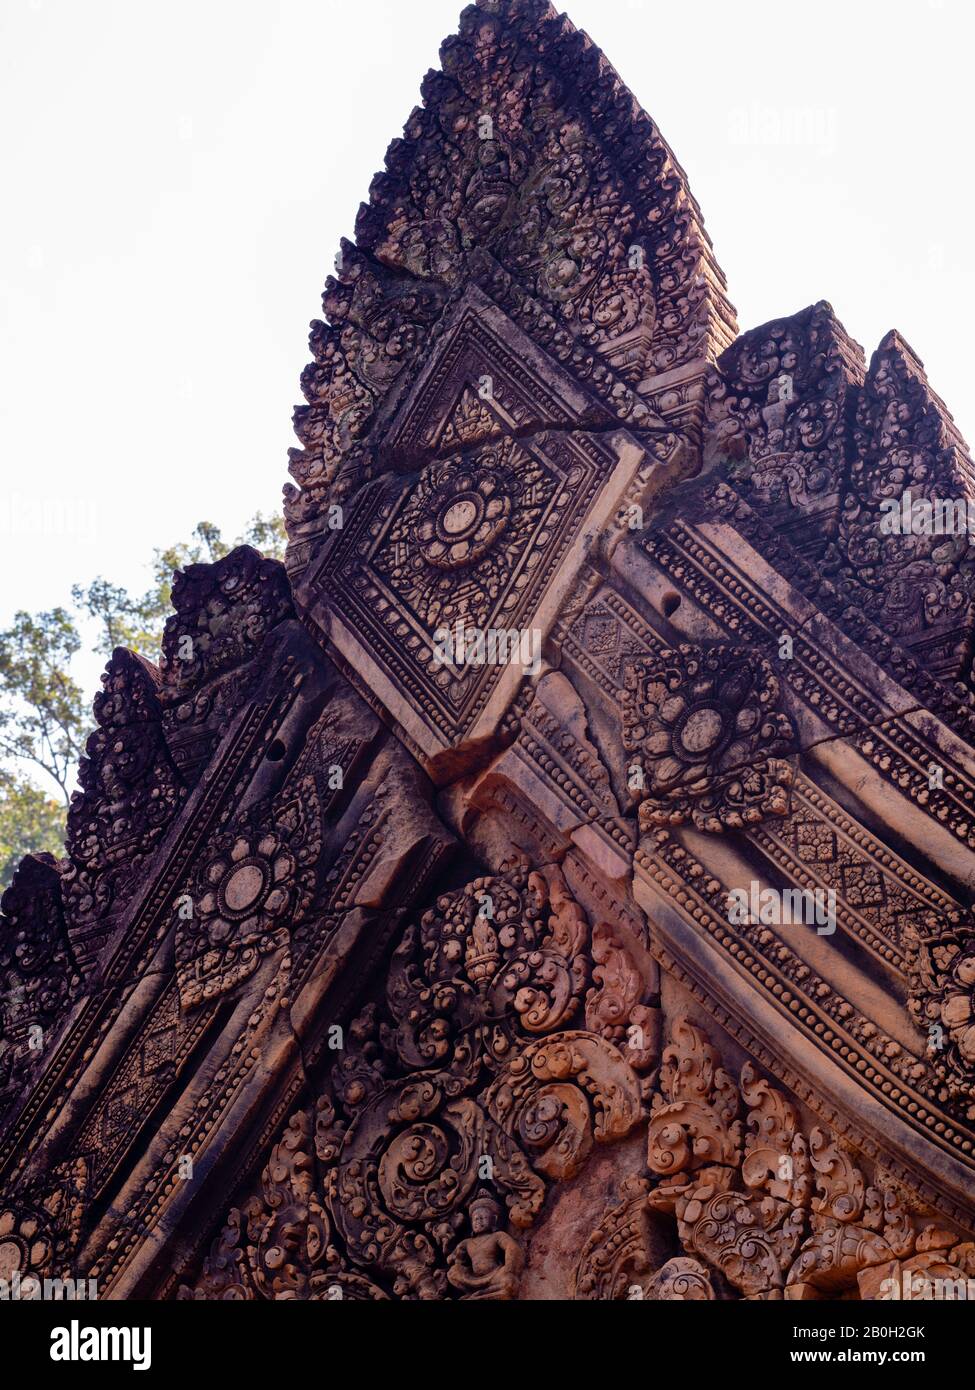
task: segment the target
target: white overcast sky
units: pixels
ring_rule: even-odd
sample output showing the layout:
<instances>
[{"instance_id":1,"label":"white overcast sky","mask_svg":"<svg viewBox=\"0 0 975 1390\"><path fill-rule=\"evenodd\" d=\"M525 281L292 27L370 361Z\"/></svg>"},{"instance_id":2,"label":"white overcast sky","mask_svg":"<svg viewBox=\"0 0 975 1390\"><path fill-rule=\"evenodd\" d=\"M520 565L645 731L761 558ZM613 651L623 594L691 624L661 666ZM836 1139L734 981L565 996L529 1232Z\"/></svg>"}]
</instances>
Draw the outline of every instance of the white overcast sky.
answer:
<instances>
[{"instance_id":1,"label":"white overcast sky","mask_svg":"<svg viewBox=\"0 0 975 1390\"><path fill-rule=\"evenodd\" d=\"M462 8L453 0L0 0L0 624L18 607L34 609L66 601L72 583L99 574L143 588L152 549L184 538L202 517L234 535L253 511L278 508L307 337L341 234L352 234L355 212ZM972 0L569 0L569 16L599 44L659 126L687 171L745 329L825 297L867 352L895 325L913 346L969 439L975 434L971 393L975 283L973 264Z\"/></svg>"}]
</instances>

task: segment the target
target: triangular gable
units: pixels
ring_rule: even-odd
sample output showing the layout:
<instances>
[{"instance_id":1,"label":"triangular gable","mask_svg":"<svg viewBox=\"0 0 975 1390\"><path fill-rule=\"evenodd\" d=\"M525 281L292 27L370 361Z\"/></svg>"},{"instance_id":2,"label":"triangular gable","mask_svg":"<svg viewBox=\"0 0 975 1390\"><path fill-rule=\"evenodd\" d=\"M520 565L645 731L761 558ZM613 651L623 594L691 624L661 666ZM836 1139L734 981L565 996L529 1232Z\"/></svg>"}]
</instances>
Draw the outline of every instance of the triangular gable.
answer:
<instances>
[{"instance_id":1,"label":"triangular gable","mask_svg":"<svg viewBox=\"0 0 975 1390\"><path fill-rule=\"evenodd\" d=\"M384 462L397 464L448 451L455 452L483 440L506 434L524 435L550 428L604 428L614 419L607 408L580 387L475 286L469 286L451 313L432 353L397 412L380 446Z\"/></svg>"}]
</instances>

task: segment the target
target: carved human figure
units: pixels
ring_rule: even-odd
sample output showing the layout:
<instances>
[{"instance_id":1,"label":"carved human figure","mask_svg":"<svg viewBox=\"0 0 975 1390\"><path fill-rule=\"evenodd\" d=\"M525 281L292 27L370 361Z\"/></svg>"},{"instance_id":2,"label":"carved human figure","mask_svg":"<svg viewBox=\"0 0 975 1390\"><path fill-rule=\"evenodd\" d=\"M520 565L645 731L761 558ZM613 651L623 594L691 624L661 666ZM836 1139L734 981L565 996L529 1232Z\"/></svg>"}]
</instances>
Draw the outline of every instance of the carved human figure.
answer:
<instances>
[{"instance_id":1,"label":"carved human figure","mask_svg":"<svg viewBox=\"0 0 975 1390\"><path fill-rule=\"evenodd\" d=\"M471 1236L461 1242L449 1256L447 1277L451 1285L459 1291L463 1299L511 1300L515 1297L524 1260L523 1252L515 1239L507 1233L498 1229L501 1217L501 1206L488 1194L476 1194L470 1205Z\"/></svg>"}]
</instances>

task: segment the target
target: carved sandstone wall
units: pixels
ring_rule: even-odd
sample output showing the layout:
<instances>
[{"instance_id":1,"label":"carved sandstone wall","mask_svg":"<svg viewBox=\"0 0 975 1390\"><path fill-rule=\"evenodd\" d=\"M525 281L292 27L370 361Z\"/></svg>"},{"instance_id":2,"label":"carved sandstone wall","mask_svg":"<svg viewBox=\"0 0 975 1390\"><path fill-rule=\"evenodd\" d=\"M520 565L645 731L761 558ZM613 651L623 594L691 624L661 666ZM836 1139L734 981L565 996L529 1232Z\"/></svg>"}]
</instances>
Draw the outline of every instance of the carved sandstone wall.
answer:
<instances>
[{"instance_id":1,"label":"carved sandstone wall","mask_svg":"<svg viewBox=\"0 0 975 1390\"><path fill-rule=\"evenodd\" d=\"M98 1279L101 1297L270 1299L875 1299L895 1280L975 1277L975 709L972 667L973 578L966 533L882 524L907 492L927 518L972 496L970 455L911 348L890 333L868 364L825 302L741 335L686 178L658 132L593 43L541 0L483 0L466 10L361 212L312 333L287 497L288 568L246 549L178 576L160 671L121 649L109 663L71 817L66 859L27 858L1 902L0 1255L4 1268ZM445 660L444 635L509 642L504 659Z\"/></svg>"}]
</instances>

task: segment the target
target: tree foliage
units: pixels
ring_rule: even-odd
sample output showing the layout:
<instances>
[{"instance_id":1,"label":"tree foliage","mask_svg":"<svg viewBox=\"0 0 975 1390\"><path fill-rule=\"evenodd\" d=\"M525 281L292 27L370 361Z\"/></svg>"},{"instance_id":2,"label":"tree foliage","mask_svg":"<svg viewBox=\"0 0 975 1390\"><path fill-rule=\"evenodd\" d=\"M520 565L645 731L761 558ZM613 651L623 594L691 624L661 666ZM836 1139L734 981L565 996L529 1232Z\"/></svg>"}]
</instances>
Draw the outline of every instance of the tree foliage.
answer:
<instances>
[{"instance_id":1,"label":"tree foliage","mask_svg":"<svg viewBox=\"0 0 975 1390\"><path fill-rule=\"evenodd\" d=\"M30 782L0 768L0 892L10 881L17 865L27 853L49 852L57 857L64 855L64 805Z\"/></svg>"},{"instance_id":2,"label":"tree foliage","mask_svg":"<svg viewBox=\"0 0 975 1390\"><path fill-rule=\"evenodd\" d=\"M56 783L67 807L74 768L82 752L85 720L83 694L70 673L71 661L82 646L74 617L61 607L32 615L18 610L10 627L0 635L0 756L45 773Z\"/></svg>"},{"instance_id":3,"label":"tree foliage","mask_svg":"<svg viewBox=\"0 0 975 1390\"><path fill-rule=\"evenodd\" d=\"M151 564L152 583L145 593L136 596L101 576L72 588L72 605L34 614L18 610L8 628L0 633L0 889L8 882L17 862L25 853L44 851L63 854L64 820L79 759L91 724L89 699L72 676L72 663L88 639L93 651L109 656L117 646L126 646L158 664L164 625L170 613L173 572L195 563L219 560L232 548L215 524L203 520L195 527L190 540L156 550ZM246 543L274 558L283 559L286 540L282 517L257 514L233 545Z\"/></svg>"},{"instance_id":4,"label":"tree foliage","mask_svg":"<svg viewBox=\"0 0 975 1390\"><path fill-rule=\"evenodd\" d=\"M211 522L202 521L195 527L190 541L155 550L152 565L153 583L143 595L134 596L99 576L86 586L75 585L71 592L77 609L94 622L99 635L94 649L108 656L119 645L127 647L157 663L159 658L163 628L171 610L171 592L174 573L192 564L219 560L236 545L248 544L270 557L283 560L286 540L283 518L278 516L265 517L259 512L253 517L243 535L230 544L224 541L220 529Z\"/></svg>"}]
</instances>

